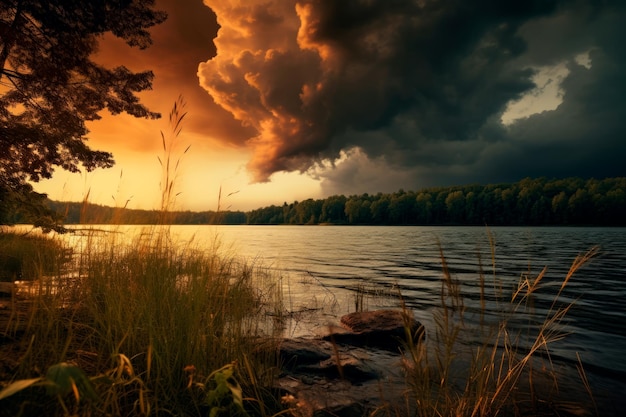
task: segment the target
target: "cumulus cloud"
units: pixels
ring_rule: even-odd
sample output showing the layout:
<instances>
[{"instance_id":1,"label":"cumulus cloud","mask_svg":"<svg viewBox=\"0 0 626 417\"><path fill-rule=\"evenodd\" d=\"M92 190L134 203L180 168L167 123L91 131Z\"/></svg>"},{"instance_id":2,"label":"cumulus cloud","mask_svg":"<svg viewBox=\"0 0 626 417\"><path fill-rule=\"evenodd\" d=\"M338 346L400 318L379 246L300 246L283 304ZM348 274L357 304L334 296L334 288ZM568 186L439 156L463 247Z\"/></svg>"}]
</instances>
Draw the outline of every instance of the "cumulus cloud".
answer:
<instances>
[{"instance_id":1,"label":"cumulus cloud","mask_svg":"<svg viewBox=\"0 0 626 417\"><path fill-rule=\"evenodd\" d=\"M197 72L198 64L216 53L213 41L218 30L215 14L199 0L158 0L156 8L168 12L167 21L151 29L152 46L144 50L129 47L122 41L110 34L103 38L96 59L108 67L123 65L135 71L153 70L155 76L152 90L141 93L142 102L152 110L159 112L167 119L167 115L178 96L183 94L189 111L184 130L208 137L230 137L233 141L242 143L255 132L251 129L243 127L231 114L216 104L213 100L198 83ZM93 126L100 136L103 131L110 131L106 141L107 147L117 143L129 144L128 135L123 132L132 130L127 127L141 123L132 118L121 115L111 118L104 114L105 121ZM164 126L163 119L149 124L141 124L142 131L136 129L132 131L134 138L130 146L138 151L150 152L158 144L158 140L153 140L155 131L158 137L158 129ZM194 149L204 145L200 142L194 145Z\"/></svg>"},{"instance_id":2,"label":"cumulus cloud","mask_svg":"<svg viewBox=\"0 0 626 417\"><path fill-rule=\"evenodd\" d=\"M624 39L624 7L619 3L605 2L601 7L590 1L562 1L360 0L349 1L315 0L203 0L217 16L216 54L198 67L199 80L214 101L244 126L251 135L230 139L250 147L254 153L248 165L256 181L266 181L278 171L307 171L324 179L330 191L357 175L378 187L384 187L364 172L397 169L396 180L406 187L448 182L501 181L536 175L625 175L623 164L617 162L615 147L624 156L624 105L618 100L624 96L624 53L618 39ZM509 105L537 87L537 74L545 68L568 68L556 80L560 103L548 111L528 116L504 127L501 120ZM580 55L588 53L587 66L580 64ZM603 162L600 169L590 157Z\"/></svg>"}]
</instances>

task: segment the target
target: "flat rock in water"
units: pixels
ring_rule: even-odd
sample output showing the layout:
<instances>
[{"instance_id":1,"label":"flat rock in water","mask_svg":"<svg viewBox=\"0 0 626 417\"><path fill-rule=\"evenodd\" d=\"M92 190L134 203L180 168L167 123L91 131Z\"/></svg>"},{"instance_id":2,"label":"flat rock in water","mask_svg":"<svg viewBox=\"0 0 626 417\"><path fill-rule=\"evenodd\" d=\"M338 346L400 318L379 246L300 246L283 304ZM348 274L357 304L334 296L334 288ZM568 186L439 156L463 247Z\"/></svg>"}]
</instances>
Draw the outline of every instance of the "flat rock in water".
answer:
<instances>
[{"instance_id":1,"label":"flat rock in water","mask_svg":"<svg viewBox=\"0 0 626 417\"><path fill-rule=\"evenodd\" d=\"M339 344L367 347L372 347L389 350L397 351L407 339L409 333L414 344L424 336L424 326L414 318L410 311L402 310L374 310L376 311L355 312L342 316L340 321L342 328L334 328L331 333L323 337L324 340L329 340Z\"/></svg>"},{"instance_id":2,"label":"flat rock in water","mask_svg":"<svg viewBox=\"0 0 626 417\"><path fill-rule=\"evenodd\" d=\"M322 342L309 339L299 338L301 339L284 339L280 345L279 354L283 368L292 369L296 368L300 366L315 363L319 363L324 360L330 358L330 344L326 342Z\"/></svg>"},{"instance_id":3,"label":"flat rock in water","mask_svg":"<svg viewBox=\"0 0 626 417\"><path fill-rule=\"evenodd\" d=\"M406 388L401 355L385 350L338 345L319 339L286 339L280 349L280 356L283 361L282 372L278 382L278 387L287 394L284 398L292 407L295 415L302 417L320 417L324 416L345 417L360 417L379 407L389 404L401 404ZM297 352L305 353L302 358L297 357Z\"/></svg>"}]
</instances>

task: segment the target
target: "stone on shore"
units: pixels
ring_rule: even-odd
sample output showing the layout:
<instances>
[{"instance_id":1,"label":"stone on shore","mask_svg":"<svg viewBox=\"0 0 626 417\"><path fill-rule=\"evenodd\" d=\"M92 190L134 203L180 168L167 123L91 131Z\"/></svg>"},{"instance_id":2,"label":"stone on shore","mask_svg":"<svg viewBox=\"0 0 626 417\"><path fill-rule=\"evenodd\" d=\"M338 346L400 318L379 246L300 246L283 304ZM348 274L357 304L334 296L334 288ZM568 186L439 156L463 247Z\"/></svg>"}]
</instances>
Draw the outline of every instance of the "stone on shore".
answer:
<instances>
[{"instance_id":1,"label":"stone on shore","mask_svg":"<svg viewBox=\"0 0 626 417\"><path fill-rule=\"evenodd\" d=\"M339 325L331 326L329 333L320 338L307 338L285 339L279 349L282 372L278 382L281 389L288 394L284 397L296 414L302 417L320 417L324 416L347 417L360 417L380 407L392 407L405 403L406 389L402 351L406 343L407 330L411 333L414 343L418 343L424 333L423 327L408 311L388 310L352 313L342 317Z\"/></svg>"}]
</instances>

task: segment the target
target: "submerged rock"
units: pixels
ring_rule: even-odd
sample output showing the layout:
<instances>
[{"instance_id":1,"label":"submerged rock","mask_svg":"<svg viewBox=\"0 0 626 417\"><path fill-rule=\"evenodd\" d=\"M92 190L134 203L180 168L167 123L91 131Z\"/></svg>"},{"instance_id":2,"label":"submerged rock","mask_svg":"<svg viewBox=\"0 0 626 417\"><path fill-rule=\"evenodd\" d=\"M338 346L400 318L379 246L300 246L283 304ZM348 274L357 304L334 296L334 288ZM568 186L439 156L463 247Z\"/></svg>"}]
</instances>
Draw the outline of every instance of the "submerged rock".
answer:
<instances>
[{"instance_id":1,"label":"submerged rock","mask_svg":"<svg viewBox=\"0 0 626 417\"><path fill-rule=\"evenodd\" d=\"M280 389L287 393L285 399L297 414L303 417L320 417L324 416L347 417L361 416L381 407L395 407L405 403L406 389L403 364L402 347L406 342L408 330L416 343L423 337L424 327L407 312L394 310L377 310L377 311L353 313L342 317L339 325L329 327L329 333L319 338L307 338L285 339L281 344L279 350L282 372L278 382Z\"/></svg>"}]
</instances>

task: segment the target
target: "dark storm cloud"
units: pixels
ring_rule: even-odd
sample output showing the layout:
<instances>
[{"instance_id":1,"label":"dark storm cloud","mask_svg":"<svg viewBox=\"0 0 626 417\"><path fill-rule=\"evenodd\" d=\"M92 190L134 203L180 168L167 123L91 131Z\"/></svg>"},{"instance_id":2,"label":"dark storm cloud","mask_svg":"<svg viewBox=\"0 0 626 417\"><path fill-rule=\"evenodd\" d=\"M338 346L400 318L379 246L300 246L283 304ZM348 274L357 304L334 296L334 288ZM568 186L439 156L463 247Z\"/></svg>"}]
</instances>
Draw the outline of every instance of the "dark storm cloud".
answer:
<instances>
[{"instance_id":1,"label":"dark storm cloud","mask_svg":"<svg viewBox=\"0 0 626 417\"><path fill-rule=\"evenodd\" d=\"M606 15L596 21L591 28L595 34L596 45L603 45L591 50L590 57L592 64L590 69L570 62L570 73L561 86L565 92L562 103L556 110L532 116L528 119L511 126L509 140L517 144L530 159L535 161L536 172L554 176L573 175L602 177L626 175L625 161L626 153L626 106L624 102L626 95L626 80L623 72L626 67L626 55L619 39L626 39L626 33L617 15ZM517 170L522 168L516 163Z\"/></svg>"},{"instance_id":2,"label":"dark storm cloud","mask_svg":"<svg viewBox=\"0 0 626 417\"><path fill-rule=\"evenodd\" d=\"M618 138L623 136L624 105L616 99L624 94L624 55L618 41L625 38L620 20L625 17L623 6L609 2L600 7L584 1L441 1L377 0L345 1L321 0L236 2L205 0L216 13L221 28L216 41L218 55L200 66L201 83L221 106L256 133L247 141L255 153L248 167L261 182L277 171L310 170L324 161L337 158L342 150L362 149L363 153L350 153L361 160L367 158L399 169L405 179L412 176L417 184L453 181L458 183L487 178L516 180L520 176L547 175L625 175L613 156L625 152ZM535 86L532 79L539 67L558 64L567 59L571 71L562 85L565 100L557 110L536 115L506 127L499 121L508 103L523 96ZM312 170L328 181L342 182L342 172L353 177L356 170L344 168L333 173ZM574 55L589 52L592 64L590 70L574 62ZM602 171L592 171L590 156L604 163Z\"/></svg>"}]
</instances>

